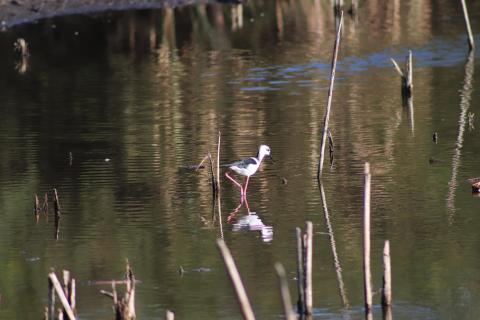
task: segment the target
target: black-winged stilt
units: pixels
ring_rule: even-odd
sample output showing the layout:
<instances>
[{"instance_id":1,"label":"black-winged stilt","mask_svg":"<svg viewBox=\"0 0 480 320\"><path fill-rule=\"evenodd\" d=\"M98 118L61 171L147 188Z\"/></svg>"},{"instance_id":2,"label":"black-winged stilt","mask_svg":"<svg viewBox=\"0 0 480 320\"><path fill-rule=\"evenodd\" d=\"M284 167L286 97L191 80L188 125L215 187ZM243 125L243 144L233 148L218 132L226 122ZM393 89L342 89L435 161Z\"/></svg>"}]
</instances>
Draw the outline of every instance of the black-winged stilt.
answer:
<instances>
[{"instance_id":1,"label":"black-winged stilt","mask_svg":"<svg viewBox=\"0 0 480 320\"><path fill-rule=\"evenodd\" d=\"M270 156L270 148L266 145L261 145L258 152L257 157L251 157L240 160L230 164L226 165L229 169L235 172L240 175L247 177L244 187L238 182L229 175L228 172L225 172L226 177L232 181L236 186L240 188L242 201L246 197L246 193L250 176L256 173L261 164L261 163L265 156Z\"/></svg>"}]
</instances>

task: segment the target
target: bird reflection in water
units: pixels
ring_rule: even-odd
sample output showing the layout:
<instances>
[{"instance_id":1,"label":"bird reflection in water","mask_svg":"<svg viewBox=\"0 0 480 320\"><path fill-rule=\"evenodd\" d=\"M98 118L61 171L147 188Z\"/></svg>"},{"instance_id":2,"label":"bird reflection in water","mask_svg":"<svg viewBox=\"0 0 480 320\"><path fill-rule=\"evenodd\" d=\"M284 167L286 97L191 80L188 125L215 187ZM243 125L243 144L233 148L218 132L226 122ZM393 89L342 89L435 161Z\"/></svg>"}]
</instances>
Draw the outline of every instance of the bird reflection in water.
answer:
<instances>
[{"instance_id":1,"label":"bird reflection in water","mask_svg":"<svg viewBox=\"0 0 480 320\"><path fill-rule=\"evenodd\" d=\"M236 232L245 231L259 231L263 242L271 242L273 239L273 226L269 226L264 224L256 212L251 212L247 201L245 197L240 203L232 212L228 215L227 222L233 225L232 231ZM242 216L237 216L240 210L245 203L246 214Z\"/></svg>"}]
</instances>

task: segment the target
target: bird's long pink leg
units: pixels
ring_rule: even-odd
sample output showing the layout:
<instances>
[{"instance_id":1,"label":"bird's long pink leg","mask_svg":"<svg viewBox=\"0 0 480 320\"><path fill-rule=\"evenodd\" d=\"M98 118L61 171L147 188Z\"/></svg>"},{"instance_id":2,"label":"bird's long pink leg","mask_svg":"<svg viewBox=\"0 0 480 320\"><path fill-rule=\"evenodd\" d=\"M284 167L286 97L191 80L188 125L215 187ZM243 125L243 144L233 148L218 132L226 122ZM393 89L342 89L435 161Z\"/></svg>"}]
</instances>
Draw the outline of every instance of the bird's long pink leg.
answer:
<instances>
[{"instance_id":1,"label":"bird's long pink leg","mask_svg":"<svg viewBox=\"0 0 480 320\"><path fill-rule=\"evenodd\" d=\"M242 185L239 183L229 175L228 176L228 172L225 172L226 177L232 181L236 186L240 188L242 200L243 200L243 193L244 193Z\"/></svg>"},{"instance_id":2,"label":"bird's long pink leg","mask_svg":"<svg viewBox=\"0 0 480 320\"><path fill-rule=\"evenodd\" d=\"M249 177L248 175L245 183L245 187L243 189L243 195L241 195L245 198L246 198L246 194L248 186L249 178Z\"/></svg>"}]
</instances>

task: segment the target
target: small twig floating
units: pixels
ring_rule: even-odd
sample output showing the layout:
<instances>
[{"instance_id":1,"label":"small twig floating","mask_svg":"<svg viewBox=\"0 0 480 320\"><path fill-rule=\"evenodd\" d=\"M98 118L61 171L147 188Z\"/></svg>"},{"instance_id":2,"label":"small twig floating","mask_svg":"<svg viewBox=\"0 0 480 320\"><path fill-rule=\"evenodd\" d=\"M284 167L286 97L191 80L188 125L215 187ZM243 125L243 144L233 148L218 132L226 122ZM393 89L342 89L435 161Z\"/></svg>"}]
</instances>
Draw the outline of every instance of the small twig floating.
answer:
<instances>
[{"instance_id":1,"label":"small twig floating","mask_svg":"<svg viewBox=\"0 0 480 320\"><path fill-rule=\"evenodd\" d=\"M338 55L338 51L340 42L341 32L343 24L343 11L341 11L339 25L338 25L336 37L334 45L332 61L331 67L330 82L328 93L327 104L324 120L324 124L323 128L321 145L320 152L320 158L318 166L317 176L317 180L320 180L322 174L326 139L328 131L328 127L330 115L331 106L333 94L333 88L335 76L336 66Z\"/></svg>"},{"instance_id":2,"label":"small twig floating","mask_svg":"<svg viewBox=\"0 0 480 320\"><path fill-rule=\"evenodd\" d=\"M238 302L239 302L244 320L254 320L255 316L239 273L232 256L230 251L225 243L223 239L217 239L217 246L219 249L222 256L223 261L227 269L228 273L237 295Z\"/></svg>"},{"instance_id":3,"label":"small twig floating","mask_svg":"<svg viewBox=\"0 0 480 320\"><path fill-rule=\"evenodd\" d=\"M467 31L468 40L469 50L470 51L474 50L475 47L473 35L470 24L470 21L467 8L465 1L466 0L461 0L462 7L464 15L465 23Z\"/></svg>"},{"instance_id":4,"label":"small twig floating","mask_svg":"<svg viewBox=\"0 0 480 320\"><path fill-rule=\"evenodd\" d=\"M412 52L413 51L409 50L409 54L406 58L405 64L405 68L402 70L396 61L392 58L390 58L396 70L399 74L401 76L402 84L402 96L406 98L407 98L411 97L412 93L413 83L413 71Z\"/></svg>"},{"instance_id":5,"label":"small twig floating","mask_svg":"<svg viewBox=\"0 0 480 320\"><path fill-rule=\"evenodd\" d=\"M364 282L364 286L365 308L367 313L370 313L372 310L372 290L371 281L370 258L370 193L371 177L370 170L370 166L367 161L364 168L364 201L363 224L363 260Z\"/></svg>"}]
</instances>

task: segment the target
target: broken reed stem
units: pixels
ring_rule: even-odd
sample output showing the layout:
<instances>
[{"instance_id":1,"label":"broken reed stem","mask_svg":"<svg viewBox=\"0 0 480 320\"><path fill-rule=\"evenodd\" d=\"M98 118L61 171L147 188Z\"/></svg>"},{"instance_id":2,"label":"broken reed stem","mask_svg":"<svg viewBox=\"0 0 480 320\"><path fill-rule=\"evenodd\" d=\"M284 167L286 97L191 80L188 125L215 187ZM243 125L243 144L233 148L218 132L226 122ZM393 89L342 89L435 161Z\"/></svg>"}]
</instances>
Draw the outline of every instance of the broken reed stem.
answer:
<instances>
[{"instance_id":1,"label":"broken reed stem","mask_svg":"<svg viewBox=\"0 0 480 320\"><path fill-rule=\"evenodd\" d=\"M208 152L208 156L210 163L211 176L212 190L213 197L215 198L217 193L217 184L216 180L217 180L215 176L214 165L212 157L210 151Z\"/></svg>"},{"instance_id":2,"label":"broken reed stem","mask_svg":"<svg viewBox=\"0 0 480 320\"><path fill-rule=\"evenodd\" d=\"M405 66L404 70L402 70L396 61L392 58L390 58L390 59L399 75L401 76L402 88L402 97L407 98L411 97L412 93L413 85L413 67L412 52L410 49L407 58L406 56Z\"/></svg>"},{"instance_id":3,"label":"broken reed stem","mask_svg":"<svg viewBox=\"0 0 480 320\"><path fill-rule=\"evenodd\" d=\"M58 195L57 190L56 188L53 189L54 195L54 207L55 215L56 217L60 217L61 215L60 211L60 207Z\"/></svg>"},{"instance_id":4,"label":"broken reed stem","mask_svg":"<svg viewBox=\"0 0 480 320\"><path fill-rule=\"evenodd\" d=\"M44 213L44 214L48 216L48 193L45 193L44 197L44 201L43 204L42 209Z\"/></svg>"},{"instance_id":5,"label":"broken reed stem","mask_svg":"<svg viewBox=\"0 0 480 320\"><path fill-rule=\"evenodd\" d=\"M254 320L255 316L244 287L241 278L230 251L225 243L223 239L217 239L217 246L219 249L222 256L223 261L227 270L231 281L234 287L237 297L239 303L242 311L243 319L248 320Z\"/></svg>"},{"instance_id":6,"label":"broken reed stem","mask_svg":"<svg viewBox=\"0 0 480 320\"><path fill-rule=\"evenodd\" d=\"M305 312L304 308L305 304L304 287L304 272L303 261L304 261L303 254L304 256L303 247L304 249L302 234L301 229L297 227L296 229L297 249L297 281L298 299L297 304L298 312L301 316Z\"/></svg>"},{"instance_id":7,"label":"broken reed stem","mask_svg":"<svg viewBox=\"0 0 480 320\"><path fill-rule=\"evenodd\" d=\"M285 269L281 263L276 263L275 265L275 269L277 273L277 275L279 279L280 289L284 311L285 319L288 320L295 320L296 316L293 310L291 300Z\"/></svg>"},{"instance_id":8,"label":"broken reed stem","mask_svg":"<svg viewBox=\"0 0 480 320\"><path fill-rule=\"evenodd\" d=\"M49 275L49 279L52 284L55 291L61 302L66 314L70 320L74 320L76 318L75 317L74 313L69 304L67 298L66 298L61 285L56 276L52 271Z\"/></svg>"},{"instance_id":9,"label":"broken reed stem","mask_svg":"<svg viewBox=\"0 0 480 320\"><path fill-rule=\"evenodd\" d=\"M370 258L370 189L371 181L370 166L368 162L364 166L364 202L363 225L363 260L364 282L364 290L365 304L366 312L370 312L372 307L372 296L371 281Z\"/></svg>"},{"instance_id":10,"label":"broken reed stem","mask_svg":"<svg viewBox=\"0 0 480 320\"><path fill-rule=\"evenodd\" d=\"M338 55L338 51L340 42L341 32L343 24L343 11L341 11L340 16L340 21L338 26L337 33L334 45L332 61L331 67L330 82L327 101L327 106L325 114L320 153L320 157L317 174L317 179L320 180L322 174L325 148L326 140L328 129L328 125L330 116L330 112L333 94L333 88L335 76L336 66Z\"/></svg>"},{"instance_id":11,"label":"broken reed stem","mask_svg":"<svg viewBox=\"0 0 480 320\"><path fill-rule=\"evenodd\" d=\"M306 222L305 247L305 307L305 315L312 315L313 311L313 284L312 277L313 263L312 259L313 255L313 226L312 222L308 221Z\"/></svg>"},{"instance_id":12,"label":"broken reed stem","mask_svg":"<svg viewBox=\"0 0 480 320\"><path fill-rule=\"evenodd\" d=\"M331 167L333 165L334 155L334 144L332 135L330 130L328 130L329 149L330 160L330 163Z\"/></svg>"},{"instance_id":13,"label":"broken reed stem","mask_svg":"<svg viewBox=\"0 0 480 320\"><path fill-rule=\"evenodd\" d=\"M55 318L55 311L54 307L55 303L55 293L53 283L51 279L49 277L48 280L48 303L47 310L48 320L54 320Z\"/></svg>"},{"instance_id":14,"label":"broken reed stem","mask_svg":"<svg viewBox=\"0 0 480 320\"><path fill-rule=\"evenodd\" d=\"M386 240L384 246L383 254L384 274L383 278L382 297L382 306L387 308L391 306L392 302L392 298L391 275L391 268L390 249L390 245L388 240Z\"/></svg>"},{"instance_id":15,"label":"broken reed stem","mask_svg":"<svg viewBox=\"0 0 480 320\"><path fill-rule=\"evenodd\" d=\"M168 310L166 310L166 320L174 320L174 313L172 311Z\"/></svg>"},{"instance_id":16,"label":"broken reed stem","mask_svg":"<svg viewBox=\"0 0 480 320\"><path fill-rule=\"evenodd\" d=\"M475 47L473 35L470 24L470 21L467 8L465 1L466 0L461 0L462 7L464 15L465 23L467 31L468 39L469 51L475 50L474 49Z\"/></svg>"},{"instance_id":17,"label":"broken reed stem","mask_svg":"<svg viewBox=\"0 0 480 320\"><path fill-rule=\"evenodd\" d=\"M40 213L40 208L39 199L36 193L34 196L34 214L37 215Z\"/></svg>"}]
</instances>

